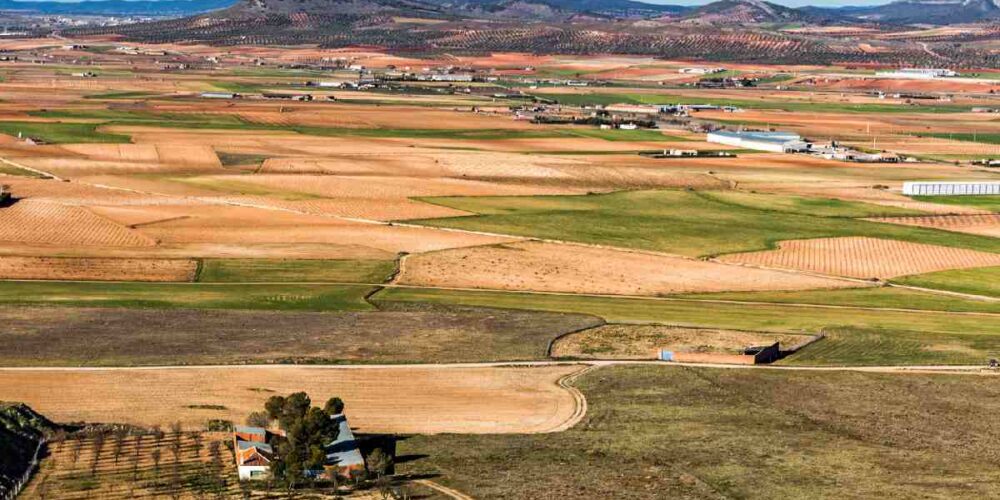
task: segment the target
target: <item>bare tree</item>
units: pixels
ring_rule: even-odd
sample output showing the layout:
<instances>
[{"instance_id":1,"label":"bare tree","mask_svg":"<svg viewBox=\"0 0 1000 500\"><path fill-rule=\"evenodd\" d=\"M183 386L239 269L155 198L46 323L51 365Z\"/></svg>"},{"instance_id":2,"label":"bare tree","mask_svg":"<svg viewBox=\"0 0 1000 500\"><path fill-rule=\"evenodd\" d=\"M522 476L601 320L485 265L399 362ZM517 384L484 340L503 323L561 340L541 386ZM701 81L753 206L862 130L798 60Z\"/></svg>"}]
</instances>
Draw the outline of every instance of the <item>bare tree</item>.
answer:
<instances>
[{"instance_id":1,"label":"bare tree","mask_svg":"<svg viewBox=\"0 0 1000 500\"><path fill-rule=\"evenodd\" d=\"M75 433L73 447L71 450L71 455L74 466L79 460L80 456L82 452L84 435L80 433Z\"/></svg>"},{"instance_id":2,"label":"bare tree","mask_svg":"<svg viewBox=\"0 0 1000 500\"><path fill-rule=\"evenodd\" d=\"M154 448L151 453L151 457L153 461L154 465L154 471L157 477L159 477L161 458L162 460L161 450L158 448Z\"/></svg>"},{"instance_id":3,"label":"bare tree","mask_svg":"<svg viewBox=\"0 0 1000 500\"><path fill-rule=\"evenodd\" d=\"M102 430L93 435L93 448L94 452L91 470L92 474L96 474L96 471L101 454L104 447L106 435Z\"/></svg>"},{"instance_id":4,"label":"bare tree","mask_svg":"<svg viewBox=\"0 0 1000 500\"><path fill-rule=\"evenodd\" d=\"M116 465L118 464L124 447L124 439L128 434L128 430L123 427L119 427L114 432L114 438L113 449L114 461Z\"/></svg>"}]
</instances>

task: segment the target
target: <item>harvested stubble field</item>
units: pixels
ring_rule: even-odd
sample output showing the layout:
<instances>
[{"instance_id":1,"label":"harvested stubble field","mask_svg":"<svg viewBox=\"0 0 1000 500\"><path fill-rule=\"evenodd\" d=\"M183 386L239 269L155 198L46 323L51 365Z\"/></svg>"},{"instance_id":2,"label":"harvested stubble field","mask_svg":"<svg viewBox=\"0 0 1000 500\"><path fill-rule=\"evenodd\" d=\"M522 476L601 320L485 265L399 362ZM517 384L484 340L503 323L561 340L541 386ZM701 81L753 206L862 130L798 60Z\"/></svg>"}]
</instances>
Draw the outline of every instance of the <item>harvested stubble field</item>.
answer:
<instances>
[{"instance_id":1,"label":"harvested stubble field","mask_svg":"<svg viewBox=\"0 0 1000 500\"><path fill-rule=\"evenodd\" d=\"M556 384L558 379L581 369L577 366L472 368L460 367L271 367L247 367L115 369L0 370L0 400L22 401L54 421L116 422L147 426L166 426L179 420L186 428L201 429L209 419L243 420L251 411L259 410L270 395L305 391L317 402L339 395L347 405L352 425L365 433L531 433L552 431L571 418L577 410L574 395Z\"/></svg>"},{"instance_id":2,"label":"harvested stubble field","mask_svg":"<svg viewBox=\"0 0 1000 500\"><path fill-rule=\"evenodd\" d=\"M775 333L716 329L686 328L664 325L633 325L609 324L563 336L553 344L552 356L558 358L621 359L657 359L661 349L683 352L740 354L747 346L769 345L779 341L783 347L790 347L806 340L808 336L784 333Z\"/></svg>"},{"instance_id":3,"label":"harvested stubble field","mask_svg":"<svg viewBox=\"0 0 1000 500\"><path fill-rule=\"evenodd\" d=\"M13 307L0 308L0 318L5 326L3 342L0 346L0 364L7 366L112 366L209 364L332 363L427 363L534 360L546 358L547 343L558 335L601 324L598 318L585 315L471 308L391 307L385 312L293 312L127 309Z\"/></svg>"},{"instance_id":4,"label":"harvested stubble field","mask_svg":"<svg viewBox=\"0 0 1000 500\"><path fill-rule=\"evenodd\" d=\"M194 281L197 264L194 260L170 259L69 258L51 257L26 257L10 256L0 258L0 279L57 280L141 281Z\"/></svg>"},{"instance_id":5,"label":"harvested stubble field","mask_svg":"<svg viewBox=\"0 0 1000 500\"><path fill-rule=\"evenodd\" d=\"M837 238L785 241L778 244L780 249L761 252L733 254L722 257L722 261L761 267L793 269L832 275L860 278L890 278L898 276L954 269L983 267L1000 265L1000 253L993 253L923 244L866 237Z\"/></svg>"},{"instance_id":6,"label":"harvested stubble field","mask_svg":"<svg viewBox=\"0 0 1000 500\"><path fill-rule=\"evenodd\" d=\"M57 500L159 498L193 499L198 498L242 498L241 492L233 465L235 459L231 450L226 445L231 436L227 433L185 432L178 434L168 430L161 438L152 433L117 436L110 432L100 437L95 434L72 435L48 446L49 454L42 462L39 470L22 494L24 498ZM154 458L154 453L159 453L159 458Z\"/></svg>"},{"instance_id":7,"label":"harvested stubble field","mask_svg":"<svg viewBox=\"0 0 1000 500\"><path fill-rule=\"evenodd\" d=\"M976 215L930 216L890 217L870 219L877 222L881 222L941 229L951 231L989 236L1000 238L1000 214L980 214Z\"/></svg>"},{"instance_id":8,"label":"harvested stubble field","mask_svg":"<svg viewBox=\"0 0 1000 500\"><path fill-rule=\"evenodd\" d=\"M588 400L588 415L581 424L565 432L543 436L419 436L400 442L399 453L428 457L402 465L402 473L442 473L438 481L476 498L505 499L617 498L626 490L631 498L888 498L980 498L1000 495L999 457L993 444L1000 436L994 417L1000 409L1000 389L994 377L834 372L792 373L770 370L727 370L647 366L603 368L586 374L575 382Z\"/></svg>"},{"instance_id":9,"label":"harvested stubble field","mask_svg":"<svg viewBox=\"0 0 1000 500\"><path fill-rule=\"evenodd\" d=\"M0 208L0 242L8 243L125 247L147 247L156 245L155 240L136 231L99 216L82 207L64 205L32 200L22 200L10 206Z\"/></svg>"},{"instance_id":10,"label":"harvested stubble field","mask_svg":"<svg viewBox=\"0 0 1000 500\"><path fill-rule=\"evenodd\" d=\"M796 290L866 286L857 282L769 270L748 268L670 256L573 245L539 242L524 242L449 250L408 256L397 281L402 284L449 288L469 288L623 295L649 295L736 290Z\"/></svg>"}]
</instances>

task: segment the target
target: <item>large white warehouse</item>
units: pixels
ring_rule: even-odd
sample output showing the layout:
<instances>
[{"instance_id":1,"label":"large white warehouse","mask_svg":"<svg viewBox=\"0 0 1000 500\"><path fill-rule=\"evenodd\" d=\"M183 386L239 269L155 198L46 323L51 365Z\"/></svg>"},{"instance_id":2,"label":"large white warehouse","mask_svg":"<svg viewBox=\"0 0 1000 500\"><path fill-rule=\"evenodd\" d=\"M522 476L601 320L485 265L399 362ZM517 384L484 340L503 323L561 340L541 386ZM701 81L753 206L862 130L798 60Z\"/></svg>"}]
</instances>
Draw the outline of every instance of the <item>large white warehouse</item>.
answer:
<instances>
[{"instance_id":1,"label":"large white warehouse","mask_svg":"<svg viewBox=\"0 0 1000 500\"><path fill-rule=\"evenodd\" d=\"M811 145L801 139L798 134L786 132L741 132L715 131L707 135L707 142L723 144L749 149L782 153L789 152L804 152L811 150Z\"/></svg>"},{"instance_id":2,"label":"large white warehouse","mask_svg":"<svg viewBox=\"0 0 1000 500\"><path fill-rule=\"evenodd\" d=\"M929 181L927 182L904 182L903 187L903 195L910 195L933 196L938 195L1000 195L1000 181L968 181L964 182L960 181L956 182Z\"/></svg>"}]
</instances>

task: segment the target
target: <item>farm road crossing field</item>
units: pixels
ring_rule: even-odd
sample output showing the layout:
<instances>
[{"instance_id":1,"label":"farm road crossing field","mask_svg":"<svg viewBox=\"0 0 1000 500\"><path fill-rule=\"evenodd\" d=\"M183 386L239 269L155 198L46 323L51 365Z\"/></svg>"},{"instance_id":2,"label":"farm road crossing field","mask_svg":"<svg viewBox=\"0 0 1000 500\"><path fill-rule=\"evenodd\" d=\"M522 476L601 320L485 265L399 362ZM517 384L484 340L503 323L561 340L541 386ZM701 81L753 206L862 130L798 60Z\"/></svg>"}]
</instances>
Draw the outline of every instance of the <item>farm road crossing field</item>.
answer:
<instances>
[{"instance_id":1,"label":"farm road crossing field","mask_svg":"<svg viewBox=\"0 0 1000 500\"><path fill-rule=\"evenodd\" d=\"M251 411L259 410L270 395L306 391L314 401L325 401L334 396L342 397L350 413L352 426L369 433L517 433L545 432L556 428L574 415L577 406L571 393L555 384L559 378L580 370L580 366L478 368L410 367L368 368L300 367L296 366L140 369L25 371L0 370L0 400L22 401L55 421L117 422L148 426L166 426L178 420L187 428L202 428L210 418L242 421ZM200 409L200 405L219 405L222 409Z\"/></svg>"}]
</instances>

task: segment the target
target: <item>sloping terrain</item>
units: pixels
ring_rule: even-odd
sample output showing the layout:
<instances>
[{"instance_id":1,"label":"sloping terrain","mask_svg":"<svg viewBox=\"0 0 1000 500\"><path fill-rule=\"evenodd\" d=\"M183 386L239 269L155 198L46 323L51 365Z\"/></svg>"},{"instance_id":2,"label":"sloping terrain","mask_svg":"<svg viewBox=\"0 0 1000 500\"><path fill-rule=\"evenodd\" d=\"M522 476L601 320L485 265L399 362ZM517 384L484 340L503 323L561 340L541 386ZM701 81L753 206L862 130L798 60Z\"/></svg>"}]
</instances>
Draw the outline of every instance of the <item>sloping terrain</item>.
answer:
<instances>
[{"instance_id":1,"label":"sloping terrain","mask_svg":"<svg viewBox=\"0 0 1000 500\"><path fill-rule=\"evenodd\" d=\"M6 403L0 402L0 497L4 497L23 476L35 454L39 442L44 434L54 429L54 424L27 406L22 404Z\"/></svg>"}]
</instances>

